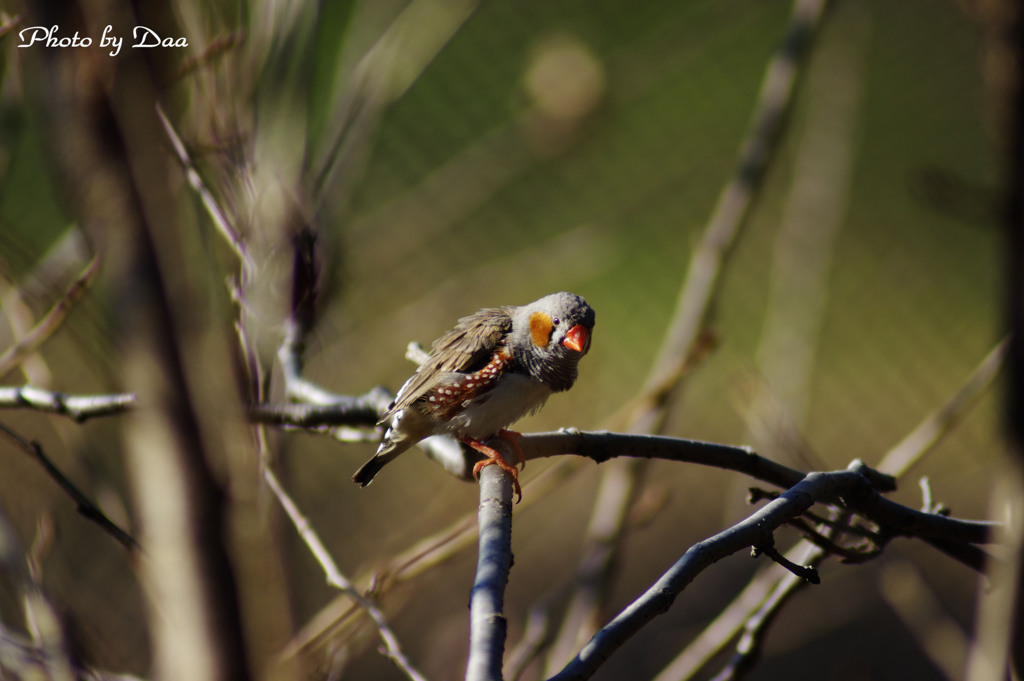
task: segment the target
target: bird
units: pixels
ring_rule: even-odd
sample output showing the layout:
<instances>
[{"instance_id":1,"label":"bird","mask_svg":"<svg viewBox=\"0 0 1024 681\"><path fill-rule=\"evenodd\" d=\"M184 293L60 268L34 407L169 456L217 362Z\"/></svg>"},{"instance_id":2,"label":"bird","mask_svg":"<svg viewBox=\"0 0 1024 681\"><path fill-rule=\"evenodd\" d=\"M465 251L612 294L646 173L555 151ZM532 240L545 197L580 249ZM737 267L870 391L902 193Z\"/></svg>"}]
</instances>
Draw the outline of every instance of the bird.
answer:
<instances>
[{"instance_id":1,"label":"bird","mask_svg":"<svg viewBox=\"0 0 1024 681\"><path fill-rule=\"evenodd\" d=\"M497 436L509 441L526 465L518 439L521 434L505 429L524 416L536 412L552 394L570 389L577 379L579 361L589 351L596 313L582 297L566 291L547 295L526 305L486 308L458 320L456 326L433 342L429 357L404 384L377 425L388 426L374 455L352 477L362 488L371 482L382 467L429 435L449 435L487 457L473 467L474 478L484 466L495 464L512 475L515 491L521 500L518 470L484 440Z\"/></svg>"}]
</instances>

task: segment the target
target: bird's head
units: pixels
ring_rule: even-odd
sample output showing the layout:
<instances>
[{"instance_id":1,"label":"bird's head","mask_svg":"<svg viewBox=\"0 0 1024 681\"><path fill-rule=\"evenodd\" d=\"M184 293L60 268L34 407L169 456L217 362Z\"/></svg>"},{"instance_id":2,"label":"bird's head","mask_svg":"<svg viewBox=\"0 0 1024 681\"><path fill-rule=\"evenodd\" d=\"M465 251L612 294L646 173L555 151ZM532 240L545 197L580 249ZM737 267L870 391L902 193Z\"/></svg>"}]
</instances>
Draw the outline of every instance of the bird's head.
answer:
<instances>
[{"instance_id":1,"label":"bird's head","mask_svg":"<svg viewBox=\"0 0 1024 681\"><path fill-rule=\"evenodd\" d=\"M569 389L576 380L578 361L588 352L596 314L583 298L571 293L561 292L546 296L538 300L515 309L512 316L511 349L514 357L525 366L531 375L557 392Z\"/></svg>"}]
</instances>

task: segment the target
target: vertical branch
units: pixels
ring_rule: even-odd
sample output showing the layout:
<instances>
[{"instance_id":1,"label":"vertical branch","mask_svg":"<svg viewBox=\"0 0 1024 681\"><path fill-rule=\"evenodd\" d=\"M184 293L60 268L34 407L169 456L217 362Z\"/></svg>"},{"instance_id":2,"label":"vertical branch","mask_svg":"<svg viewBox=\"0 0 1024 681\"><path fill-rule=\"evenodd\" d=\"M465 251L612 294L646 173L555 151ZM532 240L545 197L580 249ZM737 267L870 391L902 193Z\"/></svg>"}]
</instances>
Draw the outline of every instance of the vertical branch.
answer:
<instances>
[{"instance_id":1,"label":"vertical branch","mask_svg":"<svg viewBox=\"0 0 1024 681\"><path fill-rule=\"evenodd\" d=\"M478 513L479 533L479 548L477 569L470 600L470 648L465 681L494 681L502 678L502 661L507 632L507 621L503 611L504 592L512 563L511 545L512 515L511 501L512 491L509 475L495 466L487 466L480 473L480 504Z\"/></svg>"}]
</instances>

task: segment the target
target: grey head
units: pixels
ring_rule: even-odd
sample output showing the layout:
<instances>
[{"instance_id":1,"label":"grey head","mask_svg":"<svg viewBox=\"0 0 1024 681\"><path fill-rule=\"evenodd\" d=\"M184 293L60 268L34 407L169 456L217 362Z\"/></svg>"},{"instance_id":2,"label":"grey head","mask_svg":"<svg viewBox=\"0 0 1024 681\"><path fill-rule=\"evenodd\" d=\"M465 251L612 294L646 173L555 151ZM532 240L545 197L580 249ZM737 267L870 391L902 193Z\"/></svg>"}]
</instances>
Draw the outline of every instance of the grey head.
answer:
<instances>
[{"instance_id":1,"label":"grey head","mask_svg":"<svg viewBox=\"0 0 1024 681\"><path fill-rule=\"evenodd\" d=\"M595 324L595 312L582 297L568 292L553 293L529 304L511 309L512 327L508 345L516 361L524 371L534 378L550 387L554 393L570 389L577 378L577 366L580 359L589 351L592 332Z\"/></svg>"}]
</instances>

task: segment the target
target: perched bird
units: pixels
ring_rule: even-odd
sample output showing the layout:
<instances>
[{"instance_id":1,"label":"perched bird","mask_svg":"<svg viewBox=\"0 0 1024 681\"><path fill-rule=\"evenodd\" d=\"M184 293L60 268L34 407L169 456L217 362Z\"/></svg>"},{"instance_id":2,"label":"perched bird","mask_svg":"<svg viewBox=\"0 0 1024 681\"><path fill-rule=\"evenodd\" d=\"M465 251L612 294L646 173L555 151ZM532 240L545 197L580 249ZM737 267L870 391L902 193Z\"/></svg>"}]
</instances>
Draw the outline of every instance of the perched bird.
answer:
<instances>
[{"instance_id":1,"label":"perched bird","mask_svg":"<svg viewBox=\"0 0 1024 681\"><path fill-rule=\"evenodd\" d=\"M518 470L496 450L480 442L496 435L509 440L523 458L515 433L504 428L541 407L552 393L569 390L577 378L577 363L588 352L596 314L581 296L564 292L549 295L526 305L483 309L459 320L455 327L433 343L431 355L399 391L380 423L389 425L374 456L355 473L353 481L365 487L385 464L428 436L447 434L488 457L474 466L474 476L486 465L495 464L512 474L519 497Z\"/></svg>"}]
</instances>

